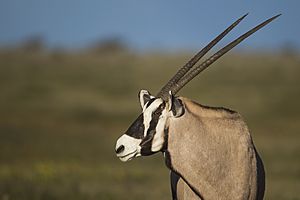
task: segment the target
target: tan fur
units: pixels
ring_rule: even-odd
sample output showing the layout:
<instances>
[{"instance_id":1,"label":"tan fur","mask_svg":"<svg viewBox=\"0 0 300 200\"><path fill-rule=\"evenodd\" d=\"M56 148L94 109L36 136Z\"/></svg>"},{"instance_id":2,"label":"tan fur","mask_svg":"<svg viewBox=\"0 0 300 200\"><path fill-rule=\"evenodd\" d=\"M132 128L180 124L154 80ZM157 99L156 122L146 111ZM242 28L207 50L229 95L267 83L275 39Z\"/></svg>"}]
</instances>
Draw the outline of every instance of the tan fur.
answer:
<instances>
[{"instance_id":1,"label":"tan fur","mask_svg":"<svg viewBox=\"0 0 300 200\"><path fill-rule=\"evenodd\" d=\"M185 200L202 200L197 195L185 182L182 178L173 172L171 170L171 179L172 183L171 184L176 188L172 188L173 198L180 200L184 199ZM173 180L172 178L173 176ZM174 197L175 196L177 197Z\"/></svg>"},{"instance_id":2,"label":"tan fur","mask_svg":"<svg viewBox=\"0 0 300 200\"><path fill-rule=\"evenodd\" d=\"M264 174L262 163L257 161L259 158L254 146L248 129L241 116L235 112L220 108L210 108L202 106L188 99L180 97L185 107L185 114L178 118L170 118L169 123L168 149L171 159L172 169L181 175L201 196L204 200L250 200L263 199L264 183L262 179ZM178 199L200 199L181 178L177 184L177 195Z\"/></svg>"}]
</instances>

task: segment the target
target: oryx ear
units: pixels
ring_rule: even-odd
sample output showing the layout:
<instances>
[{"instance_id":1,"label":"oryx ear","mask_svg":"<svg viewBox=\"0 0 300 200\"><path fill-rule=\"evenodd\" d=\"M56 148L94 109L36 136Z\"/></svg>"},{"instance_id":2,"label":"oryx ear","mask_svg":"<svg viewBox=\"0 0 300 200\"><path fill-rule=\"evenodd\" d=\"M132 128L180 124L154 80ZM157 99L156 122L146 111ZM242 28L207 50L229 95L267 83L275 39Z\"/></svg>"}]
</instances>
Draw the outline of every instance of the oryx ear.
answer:
<instances>
[{"instance_id":1,"label":"oryx ear","mask_svg":"<svg viewBox=\"0 0 300 200\"><path fill-rule=\"evenodd\" d=\"M150 99L155 98L154 96L150 96L152 95L146 90L141 90L139 93L139 99L142 110L144 106Z\"/></svg>"},{"instance_id":2,"label":"oryx ear","mask_svg":"<svg viewBox=\"0 0 300 200\"><path fill-rule=\"evenodd\" d=\"M169 105L169 110L172 111L173 116L177 118L178 117L182 116L183 115L185 111L184 112L184 107L182 101L174 96L170 90L169 93L169 101L168 99Z\"/></svg>"}]
</instances>

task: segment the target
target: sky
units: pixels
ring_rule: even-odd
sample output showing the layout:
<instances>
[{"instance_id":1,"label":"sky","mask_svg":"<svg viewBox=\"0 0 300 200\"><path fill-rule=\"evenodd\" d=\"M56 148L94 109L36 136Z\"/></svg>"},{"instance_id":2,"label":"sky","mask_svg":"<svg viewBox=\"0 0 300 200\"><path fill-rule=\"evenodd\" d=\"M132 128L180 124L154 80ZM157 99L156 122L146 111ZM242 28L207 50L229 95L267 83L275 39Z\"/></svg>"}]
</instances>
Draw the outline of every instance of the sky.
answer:
<instances>
[{"instance_id":1,"label":"sky","mask_svg":"<svg viewBox=\"0 0 300 200\"><path fill-rule=\"evenodd\" d=\"M225 38L223 44L227 43L254 26L268 18L280 13L283 15L258 32L239 46L243 47L267 49L278 49L288 44L300 48L300 24L296 21L300 19L300 0L294 0L0 0L0 46L13 46L35 35L42 36L45 40L48 47L75 48L82 48L92 45L97 41L114 38L120 38L133 49L141 50L146 49L164 49L168 50L185 49L195 49L207 43L239 17L249 12L249 14L243 21L229 36Z\"/></svg>"}]
</instances>

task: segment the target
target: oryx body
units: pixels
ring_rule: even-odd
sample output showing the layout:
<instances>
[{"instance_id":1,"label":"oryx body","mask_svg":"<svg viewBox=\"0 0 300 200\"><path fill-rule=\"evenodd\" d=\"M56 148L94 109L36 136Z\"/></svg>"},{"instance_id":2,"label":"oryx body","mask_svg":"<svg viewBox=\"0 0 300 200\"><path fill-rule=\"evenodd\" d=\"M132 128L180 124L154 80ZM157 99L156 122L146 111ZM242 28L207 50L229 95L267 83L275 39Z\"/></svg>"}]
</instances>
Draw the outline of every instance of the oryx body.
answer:
<instances>
[{"instance_id":1,"label":"oryx body","mask_svg":"<svg viewBox=\"0 0 300 200\"><path fill-rule=\"evenodd\" d=\"M228 109L207 107L198 104L188 99L180 98L186 111L182 117L170 119L169 123L168 146L165 159L171 159L166 163L170 163L168 167L175 172L187 182L189 186L183 181L180 178L176 188L178 199L199 199L199 197L205 199L262 199L264 188L264 172L262 163L255 149L248 129L241 116L237 113ZM194 192L199 194L195 196ZM191 191L190 187L195 190Z\"/></svg>"},{"instance_id":2,"label":"oryx body","mask_svg":"<svg viewBox=\"0 0 300 200\"><path fill-rule=\"evenodd\" d=\"M198 53L185 65L175 75L162 89L156 96L152 96L147 90L141 90L139 96L142 112L123 135L117 140L116 149L117 156L123 161L127 161L139 156L147 156L159 152L163 152L167 166L171 172L171 186L173 199L237 200L262 200L264 195L264 170L262 162L256 150L247 126L240 115L236 112L225 108L204 106L183 97L174 96L183 86L220 57L246 38L279 16L272 17L244 34L223 48L199 65L192 69L193 65L243 19L246 15L236 21Z\"/></svg>"}]
</instances>

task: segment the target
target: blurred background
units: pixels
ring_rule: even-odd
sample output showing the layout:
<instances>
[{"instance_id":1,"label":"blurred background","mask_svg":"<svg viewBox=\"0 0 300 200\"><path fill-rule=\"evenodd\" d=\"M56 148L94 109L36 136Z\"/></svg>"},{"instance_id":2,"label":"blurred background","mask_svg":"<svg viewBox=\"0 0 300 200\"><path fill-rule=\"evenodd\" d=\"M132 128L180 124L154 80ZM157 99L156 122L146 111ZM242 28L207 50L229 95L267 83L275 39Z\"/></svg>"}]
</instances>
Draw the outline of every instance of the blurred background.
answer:
<instances>
[{"instance_id":1,"label":"blurred background","mask_svg":"<svg viewBox=\"0 0 300 200\"><path fill-rule=\"evenodd\" d=\"M140 111L137 95L140 89L149 89L154 95L166 81L194 54L230 24L248 11L250 15L228 36L216 47L221 47L249 29L271 16L282 13L282 16L249 38L185 87L179 94L206 105L227 107L242 113L252 133L254 142L264 161L267 175L266 199L300 199L300 106L300 57L299 53L300 41L300 27L298 23L300 2L296 0L283 1L263 0L242 1L238 0L186 1L172 0L160 1L130 0L126 1L106 0L73 1L69 0L2 0L0 4L0 194L0 200L20 199L24 200L49 199L171 199L169 184L169 174L161 154L150 157L139 158L124 164L116 158L114 151L115 141L128 127Z\"/></svg>"}]
</instances>

